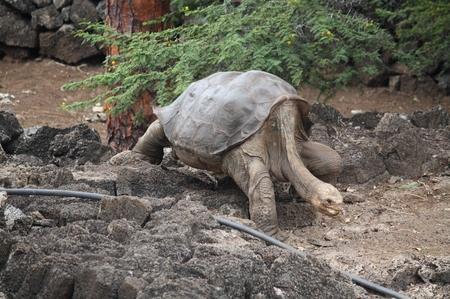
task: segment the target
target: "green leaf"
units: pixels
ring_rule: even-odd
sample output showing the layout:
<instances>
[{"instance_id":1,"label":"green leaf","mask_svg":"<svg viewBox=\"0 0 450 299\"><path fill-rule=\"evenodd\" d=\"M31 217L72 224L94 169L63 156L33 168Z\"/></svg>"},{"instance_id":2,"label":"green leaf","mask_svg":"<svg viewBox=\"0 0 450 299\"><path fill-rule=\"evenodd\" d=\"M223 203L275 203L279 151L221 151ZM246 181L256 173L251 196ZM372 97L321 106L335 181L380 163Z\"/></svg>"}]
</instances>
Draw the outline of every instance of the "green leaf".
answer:
<instances>
[{"instance_id":1,"label":"green leaf","mask_svg":"<svg viewBox=\"0 0 450 299\"><path fill-rule=\"evenodd\" d=\"M405 189L414 188L422 186L422 184L420 183L410 183L412 184L403 185L396 188L399 189Z\"/></svg>"}]
</instances>

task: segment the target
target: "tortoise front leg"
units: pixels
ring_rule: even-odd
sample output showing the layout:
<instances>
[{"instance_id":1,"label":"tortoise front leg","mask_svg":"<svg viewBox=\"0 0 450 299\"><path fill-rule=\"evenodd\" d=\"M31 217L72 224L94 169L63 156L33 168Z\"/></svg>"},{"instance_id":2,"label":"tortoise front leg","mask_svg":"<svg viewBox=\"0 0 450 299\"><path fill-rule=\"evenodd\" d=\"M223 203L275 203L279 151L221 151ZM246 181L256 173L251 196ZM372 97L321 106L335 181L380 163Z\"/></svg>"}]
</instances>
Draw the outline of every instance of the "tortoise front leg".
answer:
<instances>
[{"instance_id":1,"label":"tortoise front leg","mask_svg":"<svg viewBox=\"0 0 450 299\"><path fill-rule=\"evenodd\" d=\"M222 164L222 171L232 177L239 187L247 196L249 200L250 219L255 223L259 229L270 236L281 240L285 239L284 234L279 230L276 209L274 189L270 175L266 167L258 157L253 157L248 155L239 147L225 154Z\"/></svg>"},{"instance_id":2,"label":"tortoise front leg","mask_svg":"<svg viewBox=\"0 0 450 299\"><path fill-rule=\"evenodd\" d=\"M131 151L142 154L149 157L149 162L153 164L160 164L164 155L163 148L171 145L167 138L165 134L162 126L159 120L156 120L149 126L145 134L140 138L135 146Z\"/></svg>"}]
</instances>

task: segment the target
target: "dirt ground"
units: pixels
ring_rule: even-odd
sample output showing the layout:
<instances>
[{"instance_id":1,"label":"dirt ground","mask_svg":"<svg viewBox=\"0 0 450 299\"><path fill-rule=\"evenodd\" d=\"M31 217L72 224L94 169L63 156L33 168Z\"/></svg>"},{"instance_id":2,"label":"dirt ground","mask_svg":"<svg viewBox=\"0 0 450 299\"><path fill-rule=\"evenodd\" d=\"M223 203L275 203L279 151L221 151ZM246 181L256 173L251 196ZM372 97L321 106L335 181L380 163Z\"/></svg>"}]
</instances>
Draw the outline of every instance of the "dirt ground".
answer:
<instances>
[{"instance_id":1,"label":"dirt ground","mask_svg":"<svg viewBox=\"0 0 450 299\"><path fill-rule=\"evenodd\" d=\"M78 66L65 65L50 59L41 59L26 61L16 61L5 58L0 61L0 93L7 93L15 97L10 99L13 105L0 104L0 108L8 108L14 112L24 128L45 125L58 128L69 127L83 122L94 117L96 113L90 110L75 112L67 112L57 107L63 102L70 103L88 100L97 94L103 92L105 88L99 88L95 90L61 91L61 86L72 81L77 81L105 71L100 64L82 64ZM450 97L436 99L416 98L412 95L404 94L398 92L392 93L386 88L351 87L348 91L342 90L326 103L337 109L346 117L352 117L352 110L369 111L385 111L409 114L415 110L427 110L441 103L450 112ZM317 92L306 88L300 91L300 95L311 103L315 103ZM99 131L103 141L106 135L106 127L103 123L94 122L88 124Z\"/></svg>"},{"instance_id":2,"label":"dirt ground","mask_svg":"<svg viewBox=\"0 0 450 299\"><path fill-rule=\"evenodd\" d=\"M391 261L401 254L420 256L443 257L450 255L450 192L445 192L438 186L442 180L449 173L430 174L420 179L420 184L403 187L418 181L404 180L393 180L375 185L337 185L345 193L353 193L361 195L362 201L344 205L344 213L334 218L320 216L316 225L299 228L294 227L288 228L300 239L295 245L304 251L325 259L331 264L339 268L364 277L376 277L377 271L385 271L386 263ZM9 93L12 104L0 104L0 108L7 108L13 111L24 128L46 125L58 128L63 128L85 122L97 114L91 110L75 112L67 112L57 107L62 102L71 103L90 99L102 90L77 91L65 92L59 90L63 84L82 79L105 71L100 65L81 65L77 67L65 65L48 59L21 62L0 60L0 94ZM416 98L412 95L389 91L385 88L352 87L347 91L341 91L332 99L327 104L337 109L346 117L352 117L352 110L371 111L384 111L409 114L416 110L428 110L441 103L450 112L450 96L438 99ZM88 122L89 126L98 130L104 141L106 134L106 123ZM305 88L299 92L312 104L316 93ZM450 143L441 138L441 144ZM410 288L415 287L412 282Z\"/></svg>"},{"instance_id":3,"label":"dirt ground","mask_svg":"<svg viewBox=\"0 0 450 299\"><path fill-rule=\"evenodd\" d=\"M62 102L71 103L92 99L96 95L102 92L102 88L95 90L62 91L61 86L67 83L80 80L103 72L103 67L99 64L82 64L77 67L62 64L53 60L47 59L41 59L26 61L0 60L0 94L8 94L12 104L0 104L0 108L7 108L14 112L23 128L46 125L57 128L63 128L86 122L91 127L96 129L104 142L106 134L106 124L97 122L89 122L85 120L95 117L96 113L91 110L79 111L65 111L59 107Z\"/></svg>"}]
</instances>

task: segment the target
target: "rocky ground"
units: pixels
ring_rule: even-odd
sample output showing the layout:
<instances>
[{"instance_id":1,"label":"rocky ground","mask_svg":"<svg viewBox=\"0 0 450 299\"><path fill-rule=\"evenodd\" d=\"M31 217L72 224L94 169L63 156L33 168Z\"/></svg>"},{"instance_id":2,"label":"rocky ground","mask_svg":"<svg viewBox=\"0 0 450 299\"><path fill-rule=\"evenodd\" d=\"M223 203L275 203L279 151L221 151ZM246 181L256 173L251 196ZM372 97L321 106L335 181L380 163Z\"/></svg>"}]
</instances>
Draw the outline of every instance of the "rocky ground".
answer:
<instances>
[{"instance_id":1,"label":"rocky ground","mask_svg":"<svg viewBox=\"0 0 450 299\"><path fill-rule=\"evenodd\" d=\"M4 151L0 156L0 186L8 188L46 188L95 192L110 195L97 202L87 199L34 196L8 196L2 199L2 212L18 209L26 215L22 223L9 224L2 221L0 252L0 298L147 298L178 297L207 298L382 298L379 294L355 286L344 275L334 272L328 264L414 298L450 298L450 137L447 99L411 101L412 96L375 91L359 98L353 94L344 94L328 103L334 106L345 103L347 108L337 110L317 104L312 107L315 123L313 138L334 147L344 159L344 170L336 183L345 198L344 212L333 218L316 214L306 202L288 197L286 184L277 184L277 204L280 226L291 235L286 242L311 256L303 259L247 235L219 225L211 216L227 217L250 226L246 197L230 179L190 169L167 156L160 167L131 159L109 160L114 154L87 125L66 127L84 122L96 114L90 111L73 114L53 109L62 97L81 97L82 93L61 94L55 83L35 82L36 94L20 92L26 88L24 81L2 81L7 92L17 95L10 107L20 122L9 112L2 111L0 142ZM350 110L372 111L365 101L376 93L391 97L386 107L397 101L389 113L382 113L385 109L351 116ZM30 62L29 68L45 62L59 71L54 76L87 76L76 69L48 61ZM423 105L422 111L415 112L405 104ZM52 111L48 117L38 117L38 111ZM15 71L11 68L1 76L11 78ZM20 130L46 123L49 127ZM14 76L31 76L23 72Z\"/></svg>"}]
</instances>

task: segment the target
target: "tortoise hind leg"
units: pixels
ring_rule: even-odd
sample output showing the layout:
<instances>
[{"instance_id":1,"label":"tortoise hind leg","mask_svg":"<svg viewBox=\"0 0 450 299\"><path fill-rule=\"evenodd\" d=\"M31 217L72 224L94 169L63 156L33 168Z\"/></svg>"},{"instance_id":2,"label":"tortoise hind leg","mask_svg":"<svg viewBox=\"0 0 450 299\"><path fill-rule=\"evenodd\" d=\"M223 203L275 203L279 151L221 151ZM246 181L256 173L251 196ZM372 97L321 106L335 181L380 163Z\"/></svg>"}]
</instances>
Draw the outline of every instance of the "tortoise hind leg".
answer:
<instances>
[{"instance_id":1,"label":"tortoise hind leg","mask_svg":"<svg viewBox=\"0 0 450 299\"><path fill-rule=\"evenodd\" d=\"M336 151L326 145L311 141L301 142L301 146L296 147L301 149L299 153L302 161L306 167L314 176L323 181L328 183L332 183L338 176L342 170L343 166L342 158L340 156Z\"/></svg>"},{"instance_id":2,"label":"tortoise hind leg","mask_svg":"<svg viewBox=\"0 0 450 299\"><path fill-rule=\"evenodd\" d=\"M222 168L225 173L232 177L239 187L247 196L249 200L250 219L255 222L258 228L268 235L281 240L285 239L284 234L279 230L276 209L274 189L270 175L266 167L258 157L253 157L246 154L240 146L225 155L222 162Z\"/></svg>"},{"instance_id":3,"label":"tortoise hind leg","mask_svg":"<svg viewBox=\"0 0 450 299\"><path fill-rule=\"evenodd\" d=\"M164 155L163 148L171 145L167 138L165 134L162 126L159 120L156 120L149 126L145 134L140 138L135 146L131 151L142 154L148 157L150 163L155 164L160 164Z\"/></svg>"}]
</instances>

